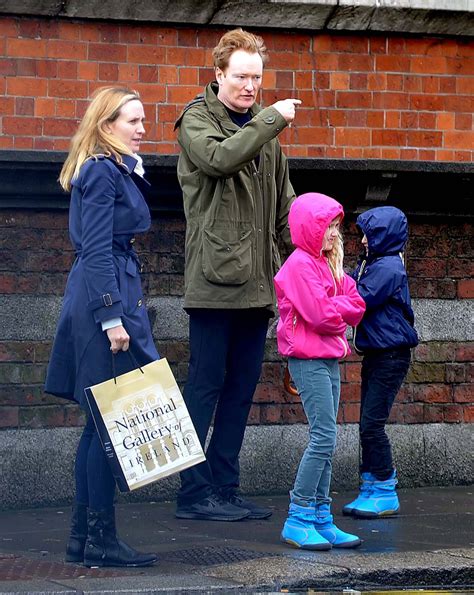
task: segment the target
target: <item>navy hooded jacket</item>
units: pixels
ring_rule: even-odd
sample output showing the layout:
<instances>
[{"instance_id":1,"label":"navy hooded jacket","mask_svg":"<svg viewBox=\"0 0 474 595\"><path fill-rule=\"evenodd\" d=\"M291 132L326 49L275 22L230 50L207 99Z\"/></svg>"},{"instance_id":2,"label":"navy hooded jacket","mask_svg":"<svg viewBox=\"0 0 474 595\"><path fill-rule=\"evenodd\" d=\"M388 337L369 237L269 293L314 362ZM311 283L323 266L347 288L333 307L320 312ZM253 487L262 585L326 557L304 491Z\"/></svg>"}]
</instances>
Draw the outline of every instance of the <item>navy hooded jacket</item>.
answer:
<instances>
[{"instance_id":1,"label":"navy hooded jacket","mask_svg":"<svg viewBox=\"0 0 474 595\"><path fill-rule=\"evenodd\" d=\"M401 347L415 347L418 343L418 337L414 325L414 316L411 304L406 271L402 259L402 253L408 238L408 225L405 213L394 207L388 206L371 209L358 216L356 224L367 238L368 252L367 257L361 261L353 274L357 284L357 289L366 304L366 311L362 320L355 330L354 343L356 350L360 352Z\"/></svg>"}]
</instances>

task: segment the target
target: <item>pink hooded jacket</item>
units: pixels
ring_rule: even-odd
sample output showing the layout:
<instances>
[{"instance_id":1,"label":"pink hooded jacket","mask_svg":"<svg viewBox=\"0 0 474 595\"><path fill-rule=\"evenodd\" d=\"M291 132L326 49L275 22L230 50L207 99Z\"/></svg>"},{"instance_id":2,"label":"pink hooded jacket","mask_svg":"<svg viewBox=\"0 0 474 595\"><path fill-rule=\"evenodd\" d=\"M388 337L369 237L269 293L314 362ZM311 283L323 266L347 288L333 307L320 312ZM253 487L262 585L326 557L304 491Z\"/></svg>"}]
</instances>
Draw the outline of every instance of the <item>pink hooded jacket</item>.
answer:
<instances>
[{"instance_id":1,"label":"pink hooded jacket","mask_svg":"<svg viewBox=\"0 0 474 595\"><path fill-rule=\"evenodd\" d=\"M293 202L289 214L289 223L292 241L296 248L284 264L274 279L280 317L277 328L278 350L282 355L304 359L321 358L343 358L349 354L350 350L345 334L347 325L356 326L362 318L365 310L365 303L356 290L356 282L345 273L341 282L336 282L322 249L324 235L330 223L335 217L344 215L343 208L337 201L323 194L309 193L300 196Z\"/></svg>"}]
</instances>

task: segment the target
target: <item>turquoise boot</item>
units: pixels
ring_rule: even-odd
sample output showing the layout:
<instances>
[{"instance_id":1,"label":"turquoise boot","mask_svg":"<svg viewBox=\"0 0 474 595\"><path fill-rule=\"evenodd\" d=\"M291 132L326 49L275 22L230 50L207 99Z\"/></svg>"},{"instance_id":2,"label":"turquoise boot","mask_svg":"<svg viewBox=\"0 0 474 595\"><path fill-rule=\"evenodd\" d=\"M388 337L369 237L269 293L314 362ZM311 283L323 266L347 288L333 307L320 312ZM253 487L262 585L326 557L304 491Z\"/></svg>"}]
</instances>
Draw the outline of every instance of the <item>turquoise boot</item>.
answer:
<instances>
[{"instance_id":1,"label":"turquoise boot","mask_svg":"<svg viewBox=\"0 0 474 595\"><path fill-rule=\"evenodd\" d=\"M289 507L289 513L284 525L281 535L281 540L286 543L299 548L311 550L327 550L331 549L331 545L315 528L315 507L304 507L291 503Z\"/></svg>"},{"instance_id":2,"label":"turquoise boot","mask_svg":"<svg viewBox=\"0 0 474 595\"><path fill-rule=\"evenodd\" d=\"M352 515L354 508L358 508L358 506L364 502L370 496L371 490L375 477L369 472L361 472L361 482L359 494L356 499L351 502L343 507L342 511L344 515Z\"/></svg>"},{"instance_id":3,"label":"turquoise boot","mask_svg":"<svg viewBox=\"0 0 474 595\"><path fill-rule=\"evenodd\" d=\"M395 488L398 482L396 475L395 469L392 475L388 480L380 481L375 479L371 487L371 491L368 498L360 501L357 506L352 509L352 515L359 518L376 518L395 515L399 512L400 508L399 501Z\"/></svg>"},{"instance_id":4,"label":"turquoise boot","mask_svg":"<svg viewBox=\"0 0 474 595\"><path fill-rule=\"evenodd\" d=\"M361 544L361 540L356 536L345 532L339 529L333 522L333 517L330 513L330 508L328 504L322 504L317 507L315 519L315 527L318 533L325 539L335 548L353 548L358 546Z\"/></svg>"}]
</instances>

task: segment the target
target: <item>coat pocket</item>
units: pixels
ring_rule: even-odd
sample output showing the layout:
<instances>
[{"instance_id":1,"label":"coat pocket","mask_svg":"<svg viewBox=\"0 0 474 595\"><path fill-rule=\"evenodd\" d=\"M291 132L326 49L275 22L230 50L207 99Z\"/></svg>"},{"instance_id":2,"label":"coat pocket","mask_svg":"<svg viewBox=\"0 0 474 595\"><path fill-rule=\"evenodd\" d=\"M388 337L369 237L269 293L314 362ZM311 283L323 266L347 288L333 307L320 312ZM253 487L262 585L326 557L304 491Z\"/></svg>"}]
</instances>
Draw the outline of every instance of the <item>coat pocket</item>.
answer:
<instances>
[{"instance_id":1,"label":"coat pocket","mask_svg":"<svg viewBox=\"0 0 474 595\"><path fill-rule=\"evenodd\" d=\"M203 229L203 258L202 262L204 277L211 283L227 285L240 285L245 283L250 279L252 268L252 253L251 230L233 229L212 230Z\"/></svg>"}]
</instances>

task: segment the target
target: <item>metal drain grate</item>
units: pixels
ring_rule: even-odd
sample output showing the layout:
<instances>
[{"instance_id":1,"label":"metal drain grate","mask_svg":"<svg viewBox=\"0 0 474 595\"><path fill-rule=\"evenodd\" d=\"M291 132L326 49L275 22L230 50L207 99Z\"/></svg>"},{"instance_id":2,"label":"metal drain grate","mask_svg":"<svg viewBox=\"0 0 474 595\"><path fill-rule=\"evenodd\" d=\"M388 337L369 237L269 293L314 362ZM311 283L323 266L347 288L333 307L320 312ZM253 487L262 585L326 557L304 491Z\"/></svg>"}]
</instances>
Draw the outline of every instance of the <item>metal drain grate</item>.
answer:
<instances>
[{"instance_id":1,"label":"metal drain grate","mask_svg":"<svg viewBox=\"0 0 474 595\"><path fill-rule=\"evenodd\" d=\"M5 581L25 580L38 578L51 579L71 579L81 577L107 577L122 576L123 573L111 570L95 569L91 569L74 564L69 564L44 560L33 559L20 556L7 556L3 555L0 559L0 580Z\"/></svg>"},{"instance_id":2,"label":"metal drain grate","mask_svg":"<svg viewBox=\"0 0 474 595\"><path fill-rule=\"evenodd\" d=\"M160 559L175 562L200 566L208 566L240 562L264 557L268 557L273 555L266 552L259 552L240 548L204 546L193 548L160 553Z\"/></svg>"}]
</instances>

